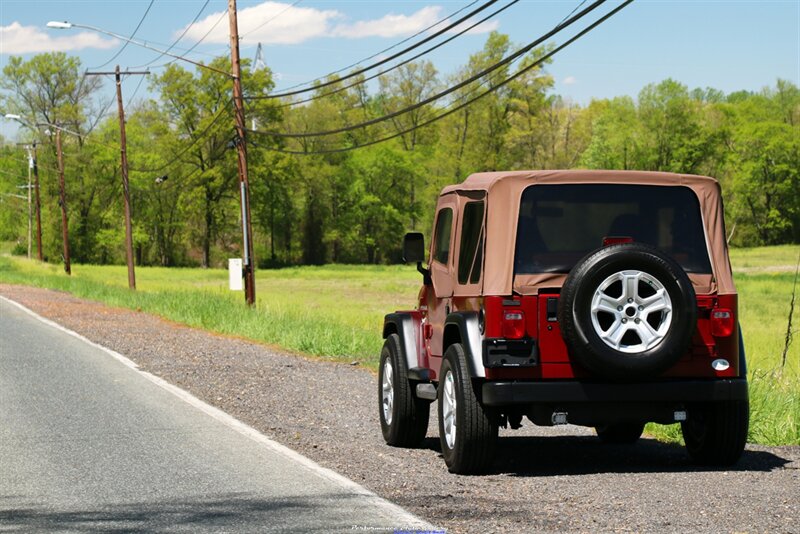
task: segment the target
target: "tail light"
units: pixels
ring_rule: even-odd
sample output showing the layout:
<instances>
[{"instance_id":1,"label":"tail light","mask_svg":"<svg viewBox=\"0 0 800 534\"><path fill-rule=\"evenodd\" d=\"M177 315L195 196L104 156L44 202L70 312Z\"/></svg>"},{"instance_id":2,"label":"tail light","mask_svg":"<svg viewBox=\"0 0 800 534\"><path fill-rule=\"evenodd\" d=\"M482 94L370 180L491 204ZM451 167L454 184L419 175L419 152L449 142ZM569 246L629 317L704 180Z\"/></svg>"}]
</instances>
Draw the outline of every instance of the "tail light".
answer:
<instances>
[{"instance_id":1,"label":"tail light","mask_svg":"<svg viewBox=\"0 0 800 534\"><path fill-rule=\"evenodd\" d=\"M711 311L711 325L712 335L715 337L728 337L733 333L734 327L734 315L732 310L719 308Z\"/></svg>"},{"instance_id":2,"label":"tail light","mask_svg":"<svg viewBox=\"0 0 800 534\"><path fill-rule=\"evenodd\" d=\"M503 315L503 319L502 332L504 337L508 339L519 339L525 336L525 314L520 310L504 310Z\"/></svg>"}]
</instances>

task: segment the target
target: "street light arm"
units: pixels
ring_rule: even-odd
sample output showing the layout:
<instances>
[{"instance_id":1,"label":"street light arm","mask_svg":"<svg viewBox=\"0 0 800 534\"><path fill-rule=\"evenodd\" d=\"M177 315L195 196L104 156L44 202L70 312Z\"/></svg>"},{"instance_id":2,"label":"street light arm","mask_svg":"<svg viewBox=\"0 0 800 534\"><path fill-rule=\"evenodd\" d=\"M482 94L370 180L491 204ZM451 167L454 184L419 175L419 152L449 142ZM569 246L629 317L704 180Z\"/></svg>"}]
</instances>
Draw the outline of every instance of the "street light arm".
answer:
<instances>
[{"instance_id":1,"label":"street light arm","mask_svg":"<svg viewBox=\"0 0 800 534\"><path fill-rule=\"evenodd\" d=\"M51 21L47 23L47 28L60 29L80 28L89 30L104 34L127 42L192 64L196 66L216 72L232 78L234 76L230 73L172 53L153 47L147 44L116 33L93 26L67 22Z\"/></svg>"},{"instance_id":2,"label":"street light arm","mask_svg":"<svg viewBox=\"0 0 800 534\"><path fill-rule=\"evenodd\" d=\"M76 132L72 131L55 124L44 122L40 123L36 123L36 127L50 127L70 134L82 138L86 135Z\"/></svg>"}]
</instances>

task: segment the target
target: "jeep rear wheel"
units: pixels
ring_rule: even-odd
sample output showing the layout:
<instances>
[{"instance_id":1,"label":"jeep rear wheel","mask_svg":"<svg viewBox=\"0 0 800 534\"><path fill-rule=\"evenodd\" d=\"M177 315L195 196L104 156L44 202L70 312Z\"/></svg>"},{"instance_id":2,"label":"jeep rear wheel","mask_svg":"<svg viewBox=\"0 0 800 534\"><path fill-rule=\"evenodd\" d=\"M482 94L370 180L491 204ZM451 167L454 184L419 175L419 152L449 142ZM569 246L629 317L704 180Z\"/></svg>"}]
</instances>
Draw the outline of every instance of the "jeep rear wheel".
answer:
<instances>
[{"instance_id":1,"label":"jeep rear wheel","mask_svg":"<svg viewBox=\"0 0 800 534\"><path fill-rule=\"evenodd\" d=\"M465 353L461 344L453 344L446 350L441 369L438 397L439 432L442 454L450 472L461 474L477 474L487 471L492 465L498 432L498 428L476 397L473 383L467 371Z\"/></svg>"},{"instance_id":2,"label":"jeep rear wheel","mask_svg":"<svg viewBox=\"0 0 800 534\"><path fill-rule=\"evenodd\" d=\"M563 337L570 351L583 366L598 375L614 380L629 380L656 376L675 364L687 351L696 326L697 310L695 294L687 275L675 261L654 247L638 243L627 243L601 248L587 255L575 265L564 284L559 301L558 317Z\"/></svg>"},{"instance_id":3,"label":"jeep rear wheel","mask_svg":"<svg viewBox=\"0 0 800 534\"><path fill-rule=\"evenodd\" d=\"M645 423L613 423L596 427L596 432L599 438L603 443L612 444L633 444L640 438L643 432Z\"/></svg>"},{"instance_id":4,"label":"jeep rear wheel","mask_svg":"<svg viewBox=\"0 0 800 534\"><path fill-rule=\"evenodd\" d=\"M689 406L687 416L687 420L681 423L681 427L688 454L693 462L701 465L726 466L734 464L740 457L745 447L749 426L749 401L729 401L705 403L700 403Z\"/></svg>"},{"instance_id":5,"label":"jeep rear wheel","mask_svg":"<svg viewBox=\"0 0 800 534\"><path fill-rule=\"evenodd\" d=\"M425 437L429 423L430 403L415 396L408 378L407 364L400 343L398 334L391 334L386 339L381 354L378 387L379 413L383 437L388 445L403 447L414 447L419 445Z\"/></svg>"}]
</instances>

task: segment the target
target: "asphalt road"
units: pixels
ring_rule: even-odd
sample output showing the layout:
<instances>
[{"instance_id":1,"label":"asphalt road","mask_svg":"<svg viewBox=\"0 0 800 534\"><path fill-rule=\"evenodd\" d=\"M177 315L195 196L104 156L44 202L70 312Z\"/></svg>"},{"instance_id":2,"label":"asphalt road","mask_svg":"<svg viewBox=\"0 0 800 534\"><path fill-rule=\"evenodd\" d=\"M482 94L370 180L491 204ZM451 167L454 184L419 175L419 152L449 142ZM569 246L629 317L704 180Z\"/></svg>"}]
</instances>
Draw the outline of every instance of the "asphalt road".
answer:
<instances>
[{"instance_id":1,"label":"asphalt road","mask_svg":"<svg viewBox=\"0 0 800 534\"><path fill-rule=\"evenodd\" d=\"M327 532L426 526L401 509L268 440L251 429L238 428L235 421L209 415L198 400L194 406L105 351L47 325L0 299L0 531L144 531Z\"/></svg>"},{"instance_id":2,"label":"asphalt road","mask_svg":"<svg viewBox=\"0 0 800 534\"><path fill-rule=\"evenodd\" d=\"M741 460L733 468L711 469L691 465L682 447L646 438L631 446L602 445L592 430L574 426L537 427L526 421L520 430L502 430L497 457L491 474L468 477L449 474L441 457L434 410L425 443L417 449L387 447L381 436L377 405L377 376L360 367L286 353L274 347L178 325L146 313L111 307L58 291L0 284L0 294L135 361L140 368L180 387L278 441L454 534L641 532L646 533L800 533L800 446L762 446L749 443ZM178 524L182 511L201 507L141 496L112 509L117 515L149 508L162 517L154 526L177 524L195 531L191 517ZM8 484L3 482L5 464L0 460L0 533L8 522L9 511L26 507L10 505ZM0 381L0 415L3 410L6 385ZM6 454L2 444L8 439L0 432L0 455ZM6 339L0 328L0 343ZM6 372L0 362L0 377ZM219 530L237 530L223 525Z\"/></svg>"}]
</instances>

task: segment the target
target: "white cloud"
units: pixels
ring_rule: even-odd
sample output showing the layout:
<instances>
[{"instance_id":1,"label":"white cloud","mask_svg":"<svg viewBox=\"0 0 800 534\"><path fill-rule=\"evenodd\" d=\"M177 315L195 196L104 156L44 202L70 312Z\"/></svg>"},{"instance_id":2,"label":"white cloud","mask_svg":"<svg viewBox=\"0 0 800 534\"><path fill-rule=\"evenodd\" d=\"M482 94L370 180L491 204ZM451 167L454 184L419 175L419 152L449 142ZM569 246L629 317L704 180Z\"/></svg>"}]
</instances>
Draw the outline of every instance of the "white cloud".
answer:
<instances>
[{"instance_id":1,"label":"white cloud","mask_svg":"<svg viewBox=\"0 0 800 534\"><path fill-rule=\"evenodd\" d=\"M285 3L268 1L263 3L240 10L238 14L239 33L243 41L258 42L269 44L296 44L315 37L324 36L329 33L330 21L341 16L339 12L332 10L320 10L313 8L294 7ZM229 28L227 16L217 25L217 21L223 16L223 12L217 12L209 15L191 26L186 35L187 40L200 40L210 31L204 43L229 44ZM175 38L183 32L185 27L175 32Z\"/></svg>"},{"instance_id":2,"label":"white cloud","mask_svg":"<svg viewBox=\"0 0 800 534\"><path fill-rule=\"evenodd\" d=\"M349 38L378 37L394 37L411 35L435 23L440 18L441 6L428 6L422 8L410 15L399 15L391 13L379 19L370 20L338 25L332 30L332 36L339 36Z\"/></svg>"},{"instance_id":3,"label":"white cloud","mask_svg":"<svg viewBox=\"0 0 800 534\"><path fill-rule=\"evenodd\" d=\"M0 26L0 54L18 54L48 52L62 52L80 50L88 48L108 49L118 45L119 41L115 39L106 39L93 32L83 32L55 37L35 26L23 26L18 22L14 22L7 26Z\"/></svg>"},{"instance_id":4,"label":"white cloud","mask_svg":"<svg viewBox=\"0 0 800 534\"><path fill-rule=\"evenodd\" d=\"M412 35L435 23L441 16L442 6L426 6L408 15L390 13L377 19L350 22L345 20L345 16L341 11L301 7L295 7L285 2L267 1L239 11L239 32L243 42L273 44L297 44L317 37L341 37L351 39L374 37L388 38ZM204 42L215 44L229 44L227 17L223 17L223 11L209 15L190 27L186 35L187 40L198 40L205 37ZM471 30L469 34L486 33L496 29L500 24L496 21L488 21ZM175 31L175 38L184 31L185 27ZM221 17L225 19L217 24Z\"/></svg>"},{"instance_id":5,"label":"white cloud","mask_svg":"<svg viewBox=\"0 0 800 534\"><path fill-rule=\"evenodd\" d=\"M465 35L478 35L492 32L498 29L500 25L499 20L490 20L480 24L466 32ZM474 20L469 19L450 30L446 33L452 34L456 34L475 23Z\"/></svg>"},{"instance_id":6,"label":"white cloud","mask_svg":"<svg viewBox=\"0 0 800 534\"><path fill-rule=\"evenodd\" d=\"M568 76L561 81L565 85L572 85L576 83L577 83L577 79L573 76Z\"/></svg>"}]
</instances>

